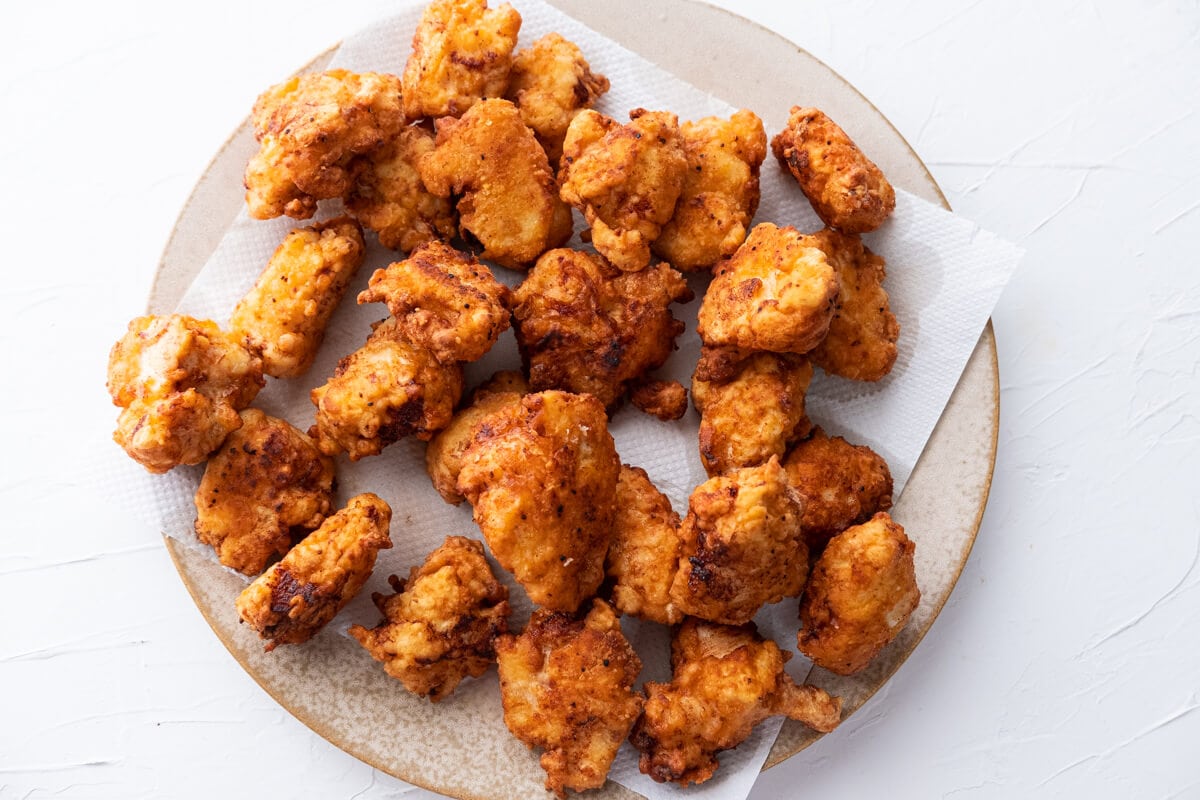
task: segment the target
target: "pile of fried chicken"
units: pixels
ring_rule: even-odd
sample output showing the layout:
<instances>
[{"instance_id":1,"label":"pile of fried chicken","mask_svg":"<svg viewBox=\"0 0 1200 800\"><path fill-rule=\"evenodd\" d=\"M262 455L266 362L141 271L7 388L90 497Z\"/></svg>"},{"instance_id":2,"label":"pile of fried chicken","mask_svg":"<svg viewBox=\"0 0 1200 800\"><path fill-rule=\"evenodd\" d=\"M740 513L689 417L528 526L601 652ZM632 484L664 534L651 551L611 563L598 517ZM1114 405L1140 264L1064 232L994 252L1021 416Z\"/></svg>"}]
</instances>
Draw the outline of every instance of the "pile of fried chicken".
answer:
<instances>
[{"instance_id":1,"label":"pile of fried chicken","mask_svg":"<svg viewBox=\"0 0 1200 800\"><path fill-rule=\"evenodd\" d=\"M405 436L427 441L426 468L447 503L469 502L483 541L451 535L404 579L391 575L392 594L373 596L383 620L349 632L407 690L438 703L497 663L505 723L517 738L541 750L547 788L560 794L601 787L622 741L640 750L640 769L658 782L701 783L713 776L719 752L739 745L761 719L780 714L826 732L841 721L841 700L784 672L791 654L759 634L752 620L763 606L799 597L798 649L818 666L846 676L862 670L897 636L918 604L913 542L889 515L893 483L886 462L868 447L826 435L804 412L814 368L854 381L879 381L893 369L899 330L884 289L885 263L859 237L881 225L896 205L892 186L840 127L818 109L797 107L769 145L827 227L811 233L754 219L768 143L761 120L751 111L681 123L670 111L631 110L626 123L591 108L610 87L575 44L554 33L516 51L521 15L507 4L489 10L484 0L434 0L424 11L402 76L334 70L291 78L261 94L252 113L259 149L244 172L249 215L308 219L321 203L342 204L344 215L289 232L226 327L178 314L136 318L111 352L107 385L120 414L114 439L151 473L206 462L196 499L196 534L225 565L254 579L235 601L241 618L272 647L310 640L364 586L389 538L391 508L374 493L335 503L335 463L371 457ZM643 469L622 463L608 429L609 416L626 401L665 421L687 413L687 388L654 378L685 328L670 307L694 299L683 272L712 273L698 315L702 351L689 388L699 419L699 452L710 479L694 489L682 517ZM293 379L309 370L330 319L365 258L364 228L404 257L373 274L356 302L385 304L388 314L311 394L315 415L307 432L251 406L266 377ZM637 687L641 661L621 631L621 614L672 627L672 680ZM483 357L512 326L524 369L500 373L465 394L463 365ZM522 633L509 631L509 595L492 564L510 572L537 607ZM576 210L586 222L590 249L569 249ZM496 279L492 266L526 272L515 291Z\"/></svg>"}]
</instances>

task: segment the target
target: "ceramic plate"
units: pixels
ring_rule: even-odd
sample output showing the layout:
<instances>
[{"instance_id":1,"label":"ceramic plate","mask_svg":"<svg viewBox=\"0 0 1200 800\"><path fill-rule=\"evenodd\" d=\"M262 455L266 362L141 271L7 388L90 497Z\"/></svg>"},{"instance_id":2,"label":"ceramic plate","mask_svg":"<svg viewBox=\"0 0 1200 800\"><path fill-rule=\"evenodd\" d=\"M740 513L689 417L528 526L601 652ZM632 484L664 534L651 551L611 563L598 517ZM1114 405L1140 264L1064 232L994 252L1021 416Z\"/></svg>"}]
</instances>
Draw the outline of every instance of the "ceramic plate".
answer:
<instances>
[{"instance_id":1,"label":"ceramic plate","mask_svg":"<svg viewBox=\"0 0 1200 800\"><path fill-rule=\"evenodd\" d=\"M196 604L229 651L270 695L317 733L358 758L398 778L454 797L511 800L543 795L544 774L533 755L504 729L494 674L460 685L452 701L433 706L406 693L348 637L323 634L302 647L285 647L265 655L260 641L239 624L232 600L244 586L242 579L169 537L166 544ZM688 0L657 0L649 25L644 0L550 0L566 12L696 86L738 106L754 109L786 109L799 100L822 108L843 125L897 186L944 206L946 200L918 157L878 110L833 71L790 42L738 16ZM860 707L904 661L927 632L951 592L974 541L990 487L998 427L998 374L994 340L990 324L980 339L958 385L892 515L913 532L937 531L933 546L918 536L917 571L925 600L901 635L865 672L846 679L815 668L807 680L843 697L847 716ZM151 313L170 313L243 204L242 169L255 147L247 120L218 153L183 210L162 259L148 306ZM819 736L791 721L785 724L766 762L771 767L811 744ZM640 797L611 782L591 798ZM333 51L319 56L301 71L321 68Z\"/></svg>"}]
</instances>

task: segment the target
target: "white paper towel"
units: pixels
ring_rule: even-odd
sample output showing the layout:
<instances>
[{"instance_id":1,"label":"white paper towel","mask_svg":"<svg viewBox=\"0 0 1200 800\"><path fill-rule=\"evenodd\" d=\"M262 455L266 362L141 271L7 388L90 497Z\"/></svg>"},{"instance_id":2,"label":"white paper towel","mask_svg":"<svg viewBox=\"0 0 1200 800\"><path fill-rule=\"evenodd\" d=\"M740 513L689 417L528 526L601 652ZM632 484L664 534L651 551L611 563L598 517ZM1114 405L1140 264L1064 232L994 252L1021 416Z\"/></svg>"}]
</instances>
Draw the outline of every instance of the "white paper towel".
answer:
<instances>
[{"instance_id":1,"label":"white paper towel","mask_svg":"<svg viewBox=\"0 0 1200 800\"><path fill-rule=\"evenodd\" d=\"M1001 291L1019 262L1020 250L940 208L899 190L895 214L880 230L864 237L871 249L886 258L892 309L900 323L899 357L892 373L878 384L861 384L817 374L807 399L809 415L829 431L871 446L889 461L898 497L954 388ZM440 501L423 468L423 444L409 439L357 464L338 459L339 501L363 491L375 491L393 505L393 550L384 552L368 587L333 623L343 630L352 621L372 625L377 616L366 599L372 591L385 591L387 574L405 574L450 533L480 538L467 506L451 507ZM608 75L613 89L599 101L598 110L624 121L633 107L674 111L682 120L733 113L734 107L687 84L539 0L515 1L522 15L521 46L555 30L579 45L595 71ZM255 221L242 214L233 224L179 306L178 312L224 322L287 232L297 224L291 220ZM610 426L623 461L643 467L683 514L690 491L706 478L697 454L695 411L678 421L664 424L627 406L616 414ZM371 240L367 260L332 321L325 344L308 375L292 381L270 380L255 405L306 430L314 418L308 391L327 380L339 358L361 346L373 322L387 315L383 305L356 306L353 299L373 271L398 257ZM164 476L150 476L112 447L106 455L107 494L128 509L142 513L158 529L206 552L192 535L192 499L202 468L179 468ZM637 771L637 753L626 743L609 777L649 797L746 798L782 723L777 719L761 724L743 746L720 755L721 767L709 783L686 790L657 784ZM400 73L422 8L413 7L344 41L330 67ZM769 157L762 170L762 198L756 220L793 225L806 232L819 229L821 224L791 179ZM641 679L668 680L666 635L660 626L625 620L626 630L646 663ZM676 312L688 325L678 351L658 374L688 384L699 350L694 321L706 279L692 277L698 300ZM795 653L796 603L793 599L763 611L757 619L763 633ZM484 360L467 368L469 385L520 363L511 331ZM514 629L523 624L530 608L522 590L505 574L514 598ZM797 655L788 670L800 679L807 672L808 661ZM323 203L318 220L340 212L337 203ZM514 286L522 276L499 269L496 276Z\"/></svg>"}]
</instances>

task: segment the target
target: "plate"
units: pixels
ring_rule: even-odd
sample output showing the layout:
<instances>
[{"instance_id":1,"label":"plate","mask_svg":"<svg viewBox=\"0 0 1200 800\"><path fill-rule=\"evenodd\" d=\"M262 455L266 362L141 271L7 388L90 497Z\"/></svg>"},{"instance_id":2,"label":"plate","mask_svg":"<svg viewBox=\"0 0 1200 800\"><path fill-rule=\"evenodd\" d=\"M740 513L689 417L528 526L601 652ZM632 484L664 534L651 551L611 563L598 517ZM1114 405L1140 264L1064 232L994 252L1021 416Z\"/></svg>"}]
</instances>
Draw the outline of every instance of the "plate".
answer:
<instances>
[{"instance_id":1,"label":"plate","mask_svg":"<svg viewBox=\"0 0 1200 800\"><path fill-rule=\"evenodd\" d=\"M232 600L244 585L241 579L171 538L164 538L172 559L200 611L232 655L273 698L321 736L370 765L411 783L455 797L506 800L543 795L544 775L534 756L504 729L493 678L463 683L452 701L433 706L404 692L348 637L323 634L304 646L263 653L261 643L240 625ZM550 0L555 6L687 81L740 107L785 110L799 100L821 107L842 124L897 186L948 208L944 197L919 158L880 112L835 72L789 41L736 15L689 0L658 0L652 25L646 24L645 0ZM938 531L938 547L917 547L918 576L926 598L899 638L864 672L847 679L815 668L807 680L843 697L847 717L877 691L920 642L945 603L970 552L987 500L998 437L998 374L994 335L988 324L892 515L912 531ZM150 313L170 313L242 207L242 169L255 148L248 121L224 144L189 198L163 254L148 304ZM789 720L784 726L765 765L772 767L811 744L820 736ZM624 798L641 796L611 782L589 797ZM320 69L332 56L331 48L300 70Z\"/></svg>"}]
</instances>

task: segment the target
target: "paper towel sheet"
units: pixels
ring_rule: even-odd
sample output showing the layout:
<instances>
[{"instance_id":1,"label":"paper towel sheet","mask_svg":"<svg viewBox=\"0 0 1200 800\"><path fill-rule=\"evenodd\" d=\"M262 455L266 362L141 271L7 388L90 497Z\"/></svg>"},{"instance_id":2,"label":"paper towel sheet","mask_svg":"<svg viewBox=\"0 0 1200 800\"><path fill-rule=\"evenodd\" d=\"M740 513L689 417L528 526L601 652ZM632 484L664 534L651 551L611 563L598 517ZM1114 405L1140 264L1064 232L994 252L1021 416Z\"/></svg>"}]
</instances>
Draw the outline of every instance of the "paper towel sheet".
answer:
<instances>
[{"instance_id":1,"label":"paper towel sheet","mask_svg":"<svg viewBox=\"0 0 1200 800\"><path fill-rule=\"evenodd\" d=\"M898 497L944 408L1002 290L1019 261L1020 251L969 222L899 190L895 214L880 230L864 237L871 249L886 258L892 309L900 323L899 356L893 373L877 384L860 384L817 374L807 399L809 417L832 433L872 447L889 461ZM367 599L372 591L386 591L386 575L405 574L450 533L480 538L467 507L448 507L434 491L424 470L423 443L409 440L355 464L339 458L339 502L363 491L375 491L393 506L393 550L383 552L369 585L333 624L342 631L353 621L371 625L378 617ZM608 75L613 89L599 101L598 110L624 121L633 108L674 111L683 120L732 113L736 108L680 80L539 0L514 0L523 17L520 46L556 30L579 45L595 71ZM226 323L234 304L248 290L295 220L250 220L243 212L231 227L181 303L178 312ZM367 260L333 319L324 346L308 375L292 381L270 380L255 405L306 430L314 418L308 392L331 376L337 360L363 344L373 322L387 315L383 305L356 306L353 299L374 270L398 258L371 238ZM706 479L697 451L695 411L676 422L662 423L628 407L616 413L610 427L623 461L643 467L683 515L691 489ZM112 447L106 455L108 494L167 534L207 553L192 534L194 493L202 468L179 468L164 476L150 476ZM721 767L711 782L685 790L655 783L637 771L637 754L626 742L609 777L648 797L743 798L748 795L782 723L777 719L761 724L743 746L720 755ZM346 40L329 66L401 73L422 8L415 6ZM756 219L814 231L822 226L797 187L769 158L762 171L762 199ZM662 627L626 619L627 632L646 662L642 680L669 679L667 638ZM676 312L689 326L676 353L658 374L688 384L700 347L694 328L699 299ZM763 634L795 653L796 600L765 609L757 619ZM467 368L470 386L499 369L520 366L514 340L510 331L484 360ZM513 628L523 626L530 608L522 590L505 574L515 605ZM788 671L802 680L809 663L797 654ZM326 202L317 219L339 214L339 204ZM496 276L514 286L519 274L498 268ZM692 276L693 287L701 297L706 279Z\"/></svg>"}]
</instances>

